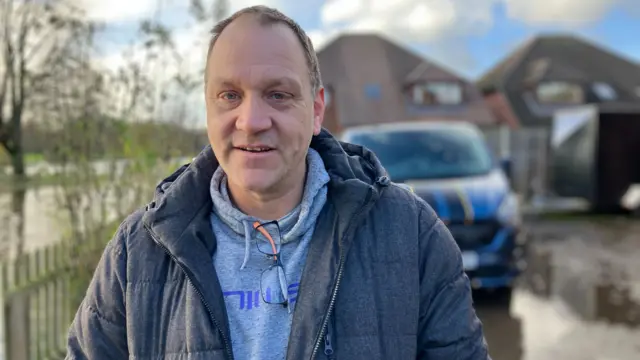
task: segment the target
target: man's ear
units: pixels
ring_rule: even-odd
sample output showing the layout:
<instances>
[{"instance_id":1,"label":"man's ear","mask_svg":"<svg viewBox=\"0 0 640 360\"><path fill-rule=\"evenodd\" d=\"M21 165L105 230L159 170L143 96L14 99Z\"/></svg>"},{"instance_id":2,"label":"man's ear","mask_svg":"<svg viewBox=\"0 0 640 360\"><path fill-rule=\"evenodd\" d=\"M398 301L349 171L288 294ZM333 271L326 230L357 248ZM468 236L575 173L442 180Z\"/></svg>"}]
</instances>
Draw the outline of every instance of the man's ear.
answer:
<instances>
[{"instance_id":1,"label":"man's ear","mask_svg":"<svg viewBox=\"0 0 640 360\"><path fill-rule=\"evenodd\" d=\"M317 135L321 132L322 124L324 120L325 104L325 88L320 88L316 94L314 99L313 118L313 134Z\"/></svg>"}]
</instances>

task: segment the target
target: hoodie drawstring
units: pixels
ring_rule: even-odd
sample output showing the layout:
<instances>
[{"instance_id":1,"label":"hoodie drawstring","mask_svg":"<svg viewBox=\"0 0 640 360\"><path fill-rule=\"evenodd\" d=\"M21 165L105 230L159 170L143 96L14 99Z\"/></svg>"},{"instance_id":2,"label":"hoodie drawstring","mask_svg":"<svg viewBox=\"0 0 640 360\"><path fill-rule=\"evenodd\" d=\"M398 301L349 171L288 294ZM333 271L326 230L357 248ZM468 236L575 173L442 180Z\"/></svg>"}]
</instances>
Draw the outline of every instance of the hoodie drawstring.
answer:
<instances>
[{"instance_id":1,"label":"hoodie drawstring","mask_svg":"<svg viewBox=\"0 0 640 360\"><path fill-rule=\"evenodd\" d=\"M244 220L243 223L244 228L245 246L244 260L241 266L241 270L244 269L247 264L249 260L250 254L251 239L252 229L251 222L248 220Z\"/></svg>"}]
</instances>

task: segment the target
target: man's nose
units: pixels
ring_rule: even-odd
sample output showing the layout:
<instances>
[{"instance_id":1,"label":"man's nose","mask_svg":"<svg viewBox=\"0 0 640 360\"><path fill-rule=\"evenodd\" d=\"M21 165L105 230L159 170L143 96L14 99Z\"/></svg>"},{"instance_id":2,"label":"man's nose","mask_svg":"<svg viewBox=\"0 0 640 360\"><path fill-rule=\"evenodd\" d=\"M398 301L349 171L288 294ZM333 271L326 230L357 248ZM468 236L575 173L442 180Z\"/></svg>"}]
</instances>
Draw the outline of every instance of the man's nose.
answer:
<instances>
[{"instance_id":1,"label":"man's nose","mask_svg":"<svg viewBox=\"0 0 640 360\"><path fill-rule=\"evenodd\" d=\"M240 106L241 106L240 113L236 121L236 129L250 133L255 133L267 130L272 126L272 121L267 110L267 107L263 100L258 96L247 96Z\"/></svg>"}]
</instances>

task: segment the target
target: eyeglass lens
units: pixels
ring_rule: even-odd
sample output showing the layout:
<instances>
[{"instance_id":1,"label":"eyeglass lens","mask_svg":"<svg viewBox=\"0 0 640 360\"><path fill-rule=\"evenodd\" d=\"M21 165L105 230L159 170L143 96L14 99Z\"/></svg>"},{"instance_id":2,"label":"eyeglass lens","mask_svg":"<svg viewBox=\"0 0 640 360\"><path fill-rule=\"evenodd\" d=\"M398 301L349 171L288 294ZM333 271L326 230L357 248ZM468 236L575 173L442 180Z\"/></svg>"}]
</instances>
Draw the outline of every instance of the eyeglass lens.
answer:
<instances>
[{"instance_id":1,"label":"eyeglass lens","mask_svg":"<svg viewBox=\"0 0 640 360\"><path fill-rule=\"evenodd\" d=\"M265 254L270 255L276 255L280 252L281 240L280 231L278 225L274 221L269 223L260 224L258 223L254 223L255 232L255 237L256 241L259 251Z\"/></svg>"},{"instance_id":2,"label":"eyeglass lens","mask_svg":"<svg viewBox=\"0 0 640 360\"><path fill-rule=\"evenodd\" d=\"M261 290L263 301L272 304L279 304L286 303L288 299L287 292L287 281L282 266L274 265L263 271L261 279Z\"/></svg>"}]
</instances>

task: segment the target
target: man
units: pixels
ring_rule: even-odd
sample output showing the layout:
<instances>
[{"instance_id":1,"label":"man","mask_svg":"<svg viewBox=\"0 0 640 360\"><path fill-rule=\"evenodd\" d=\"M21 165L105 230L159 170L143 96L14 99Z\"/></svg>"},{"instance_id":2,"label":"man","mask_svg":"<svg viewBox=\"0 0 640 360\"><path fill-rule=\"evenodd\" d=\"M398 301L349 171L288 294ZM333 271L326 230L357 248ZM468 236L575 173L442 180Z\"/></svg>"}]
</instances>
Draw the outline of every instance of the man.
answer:
<instances>
[{"instance_id":1,"label":"man","mask_svg":"<svg viewBox=\"0 0 640 360\"><path fill-rule=\"evenodd\" d=\"M423 359L472 360L489 359L480 323L473 309L469 282L463 271L460 251L443 224L429 206L410 192L390 182L375 155L365 149L340 142L322 128L324 96L317 59L309 38L295 22L273 9L260 6L244 9L216 26L208 55L205 87L208 133L211 146L159 185L153 202L127 218L107 247L69 333L67 359Z\"/></svg>"}]
</instances>

